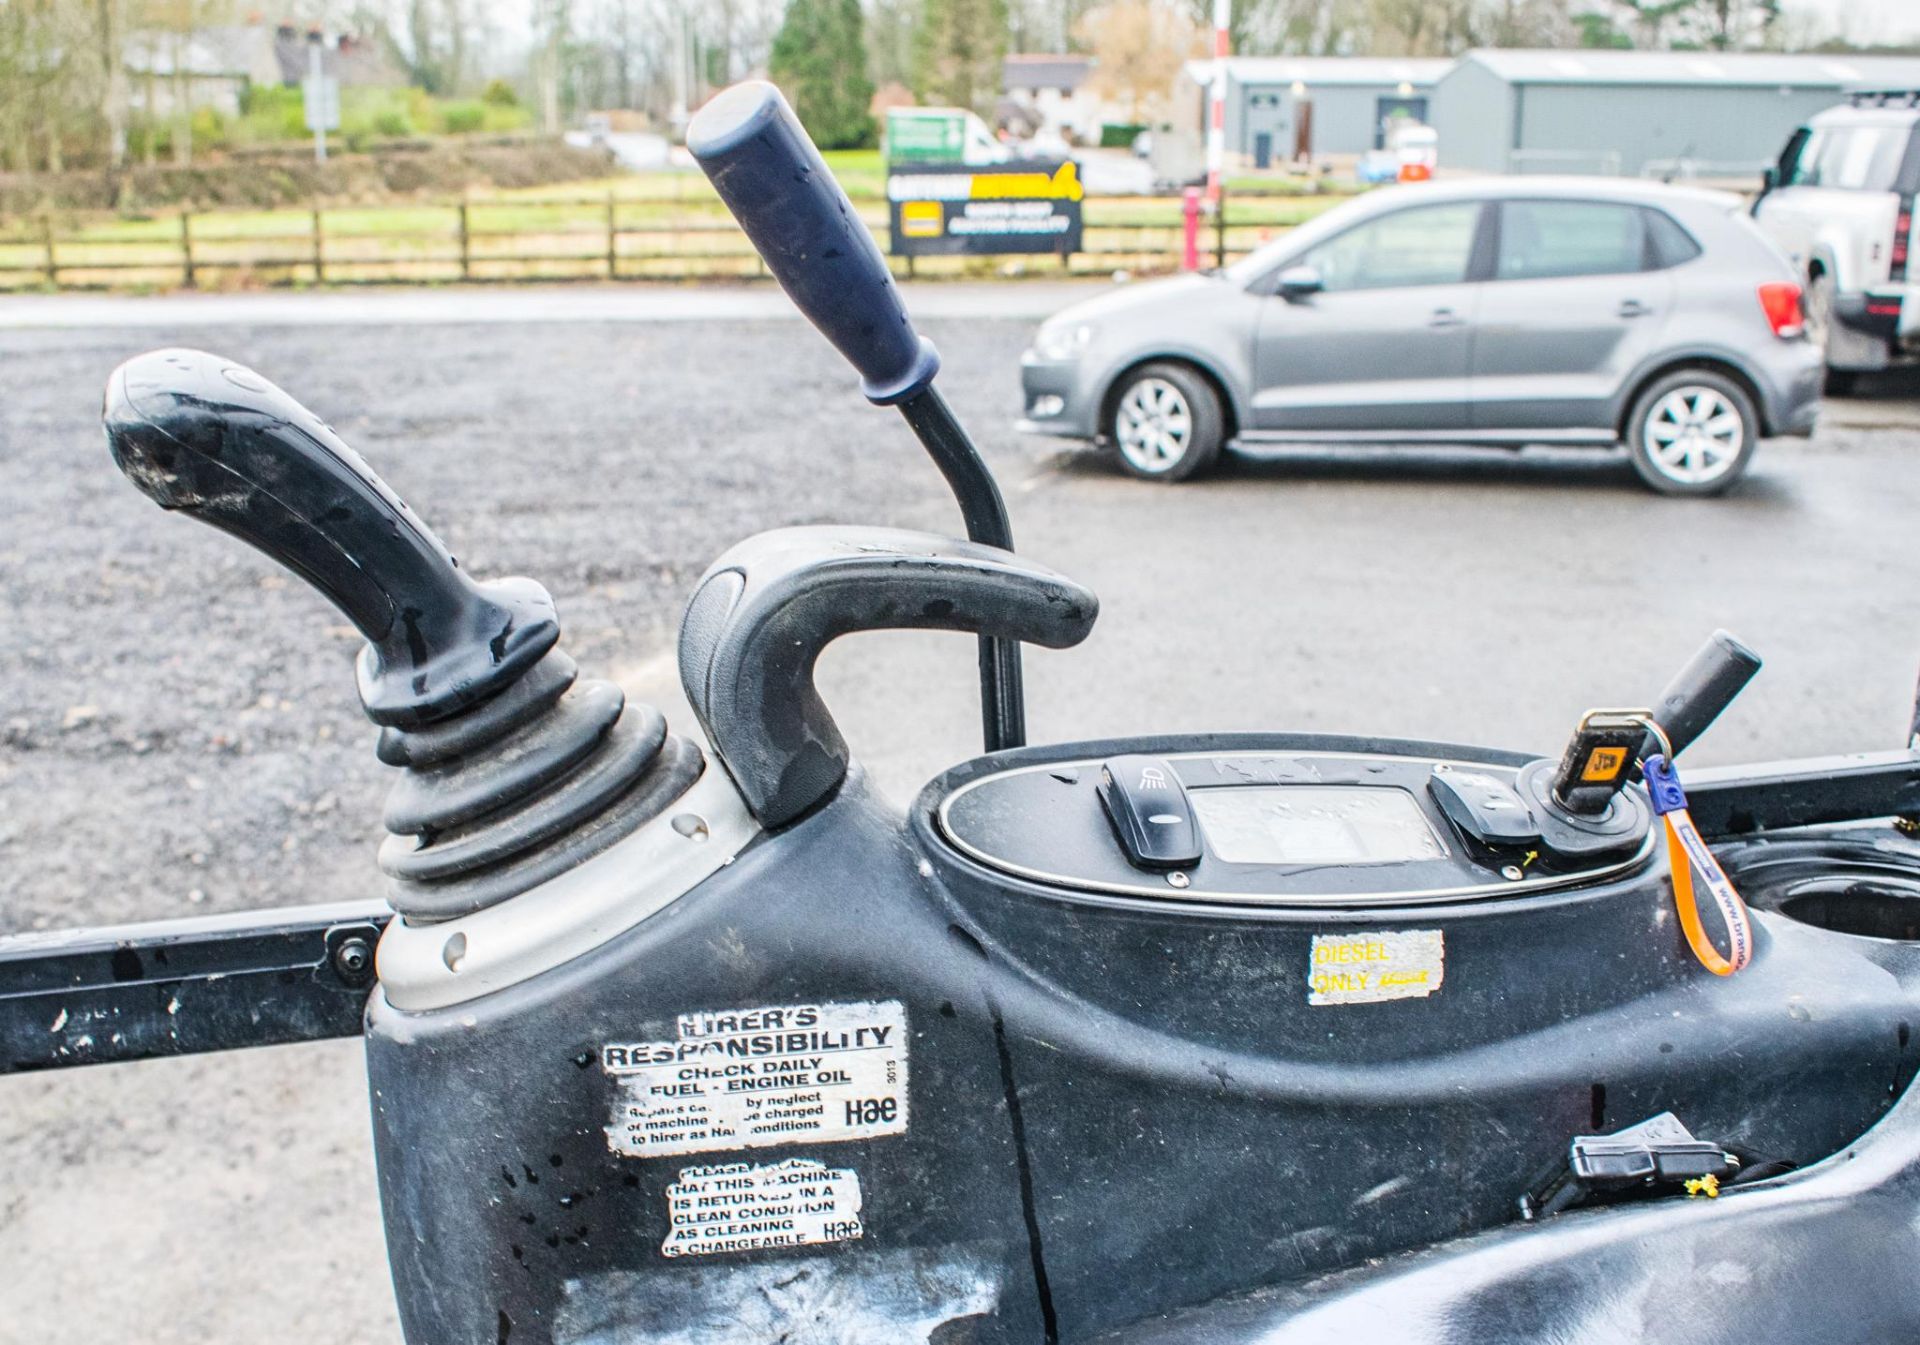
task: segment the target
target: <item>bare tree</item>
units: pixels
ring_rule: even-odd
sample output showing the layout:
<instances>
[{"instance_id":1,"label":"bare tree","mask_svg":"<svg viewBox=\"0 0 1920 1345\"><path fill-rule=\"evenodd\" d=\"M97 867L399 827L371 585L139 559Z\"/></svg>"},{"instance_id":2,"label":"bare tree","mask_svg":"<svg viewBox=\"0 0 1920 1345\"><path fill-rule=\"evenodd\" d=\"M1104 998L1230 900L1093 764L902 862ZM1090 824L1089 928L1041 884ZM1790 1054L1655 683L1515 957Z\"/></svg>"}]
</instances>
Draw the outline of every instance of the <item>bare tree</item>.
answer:
<instances>
[{"instance_id":1,"label":"bare tree","mask_svg":"<svg viewBox=\"0 0 1920 1345\"><path fill-rule=\"evenodd\" d=\"M65 14L50 0L13 0L0 7L0 154L14 171L31 171L60 155L55 147L57 118L48 116L50 102L57 104L70 78Z\"/></svg>"},{"instance_id":2,"label":"bare tree","mask_svg":"<svg viewBox=\"0 0 1920 1345\"><path fill-rule=\"evenodd\" d=\"M129 95L125 50L125 0L98 0L95 37L101 65L102 100L101 104L106 142L105 148L108 167L114 170L122 168L126 160Z\"/></svg>"},{"instance_id":3,"label":"bare tree","mask_svg":"<svg viewBox=\"0 0 1920 1345\"><path fill-rule=\"evenodd\" d=\"M1088 12L1075 27L1074 37L1091 51L1095 62L1087 82L1091 91L1102 98L1127 105L1130 122L1159 121L1183 62L1205 49L1198 30L1184 14L1149 0L1115 0Z\"/></svg>"}]
</instances>

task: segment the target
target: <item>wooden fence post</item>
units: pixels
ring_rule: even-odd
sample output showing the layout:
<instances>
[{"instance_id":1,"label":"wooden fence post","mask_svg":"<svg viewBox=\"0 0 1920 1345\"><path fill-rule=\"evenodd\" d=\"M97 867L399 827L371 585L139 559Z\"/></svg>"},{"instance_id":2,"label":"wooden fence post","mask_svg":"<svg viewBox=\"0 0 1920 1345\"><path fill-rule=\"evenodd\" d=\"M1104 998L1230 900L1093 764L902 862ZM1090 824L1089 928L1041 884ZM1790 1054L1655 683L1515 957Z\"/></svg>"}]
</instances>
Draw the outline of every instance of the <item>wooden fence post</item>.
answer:
<instances>
[{"instance_id":1,"label":"wooden fence post","mask_svg":"<svg viewBox=\"0 0 1920 1345\"><path fill-rule=\"evenodd\" d=\"M462 281L471 280L471 239L468 201L463 198L459 206L460 273Z\"/></svg>"},{"instance_id":2,"label":"wooden fence post","mask_svg":"<svg viewBox=\"0 0 1920 1345\"><path fill-rule=\"evenodd\" d=\"M54 228L51 212L42 216L46 284L51 288L58 288L58 269L55 252Z\"/></svg>"},{"instance_id":3,"label":"wooden fence post","mask_svg":"<svg viewBox=\"0 0 1920 1345\"><path fill-rule=\"evenodd\" d=\"M312 210L311 219L313 244L312 261L315 284L324 284L324 239L321 209L316 205Z\"/></svg>"},{"instance_id":4,"label":"wooden fence post","mask_svg":"<svg viewBox=\"0 0 1920 1345\"><path fill-rule=\"evenodd\" d=\"M190 289L196 287L196 276L190 222L191 216L189 211L183 210L180 219L183 256L183 286Z\"/></svg>"},{"instance_id":5,"label":"wooden fence post","mask_svg":"<svg viewBox=\"0 0 1920 1345\"><path fill-rule=\"evenodd\" d=\"M606 201L606 229L607 237L606 260L608 279L618 279L617 266L617 249L616 202L614 194L609 190Z\"/></svg>"}]
</instances>

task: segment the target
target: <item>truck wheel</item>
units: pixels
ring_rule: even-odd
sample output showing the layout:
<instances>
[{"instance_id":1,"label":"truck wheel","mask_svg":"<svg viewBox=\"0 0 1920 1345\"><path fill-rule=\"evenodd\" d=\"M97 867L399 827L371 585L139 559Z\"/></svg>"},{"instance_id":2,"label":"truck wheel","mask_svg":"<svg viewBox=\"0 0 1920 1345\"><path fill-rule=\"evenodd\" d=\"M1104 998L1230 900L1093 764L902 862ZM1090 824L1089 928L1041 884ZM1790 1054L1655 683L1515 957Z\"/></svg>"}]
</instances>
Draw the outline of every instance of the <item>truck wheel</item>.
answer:
<instances>
[{"instance_id":1,"label":"truck wheel","mask_svg":"<svg viewBox=\"0 0 1920 1345\"><path fill-rule=\"evenodd\" d=\"M1662 494L1704 496L1722 493L1745 473L1758 440L1759 420L1750 396L1735 382L1721 373L1702 368L1679 369L1652 382L1637 398L1628 419L1628 445L1635 470L1646 484Z\"/></svg>"},{"instance_id":2,"label":"truck wheel","mask_svg":"<svg viewBox=\"0 0 1920 1345\"><path fill-rule=\"evenodd\" d=\"M1216 463L1224 443L1224 419L1218 396L1208 382L1187 365L1156 361L1128 374L1113 400L1105 433L1116 448L1122 469L1137 477L1165 482L1184 481L1205 472Z\"/></svg>"},{"instance_id":3,"label":"truck wheel","mask_svg":"<svg viewBox=\"0 0 1920 1345\"><path fill-rule=\"evenodd\" d=\"M1825 353L1831 340L1834 318L1834 285L1830 276L1821 269L1810 276L1805 292L1804 315L1807 338ZM1824 373L1823 391L1825 395L1846 396L1854 392L1858 377L1855 371L1834 369L1829 364Z\"/></svg>"}]
</instances>

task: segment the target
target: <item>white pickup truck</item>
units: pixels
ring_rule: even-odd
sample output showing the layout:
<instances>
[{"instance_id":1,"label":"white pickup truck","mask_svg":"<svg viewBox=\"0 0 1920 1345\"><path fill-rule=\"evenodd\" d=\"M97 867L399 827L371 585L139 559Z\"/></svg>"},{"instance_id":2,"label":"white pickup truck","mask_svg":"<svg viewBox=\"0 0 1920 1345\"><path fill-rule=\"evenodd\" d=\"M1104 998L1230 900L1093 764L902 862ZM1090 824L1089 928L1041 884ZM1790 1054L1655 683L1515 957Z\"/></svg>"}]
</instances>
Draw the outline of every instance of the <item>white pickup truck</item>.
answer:
<instances>
[{"instance_id":1,"label":"white pickup truck","mask_svg":"<svg viewBox=\"0 0 1920 1345\"><path fill-rule=\"evenodd\" d=\"M1914 248L1915 199L1920 190L1920 90L1855 92L1845 104L1818 114L1791 136L1754 207L1754 219L1806 277L1805 316L1809 336L1826 347L1829 392L1845 394L1858 374L1920 359L1920 276L1908 264Z\"/></svg>"}]
</instances>

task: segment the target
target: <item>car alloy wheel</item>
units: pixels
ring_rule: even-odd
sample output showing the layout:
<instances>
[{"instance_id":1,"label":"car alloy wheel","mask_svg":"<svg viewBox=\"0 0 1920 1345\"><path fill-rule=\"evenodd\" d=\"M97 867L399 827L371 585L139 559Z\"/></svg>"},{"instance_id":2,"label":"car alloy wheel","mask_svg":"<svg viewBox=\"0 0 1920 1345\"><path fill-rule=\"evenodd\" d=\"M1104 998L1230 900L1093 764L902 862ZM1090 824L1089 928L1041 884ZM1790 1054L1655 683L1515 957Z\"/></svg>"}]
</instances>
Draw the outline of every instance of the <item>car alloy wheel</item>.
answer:
<instances>
[{"instance_id":1,"label":"car alloy wheel","mask_svg":"<svg viewBox=\"0 0 1920 1345\"><path fill-rule=\"evenodd\" d=\"M1698 486L1715 481L1735 469L1740 460L1747 429L1741 411L1715 388L1699 385L1683 385L1663 395L1650 409L1643 429L1648 457L1660 472L1677 482Z\"/></svg>"},{"instance_id":2,"label":"car alloy wheel","mask_svg":"<svg viewBox=\"0 0 1920 1345\"><path fill-rule=\"evenodd\" d=\"M1115 438L1120 451L1135 468L1145 474L1162 474L1176 467L1186 455L1192 443L1193 415L1185 397L1171 382L1154 376L1137 380L1122 396L1115 418Z\"/></svg>"}]
</instances>

